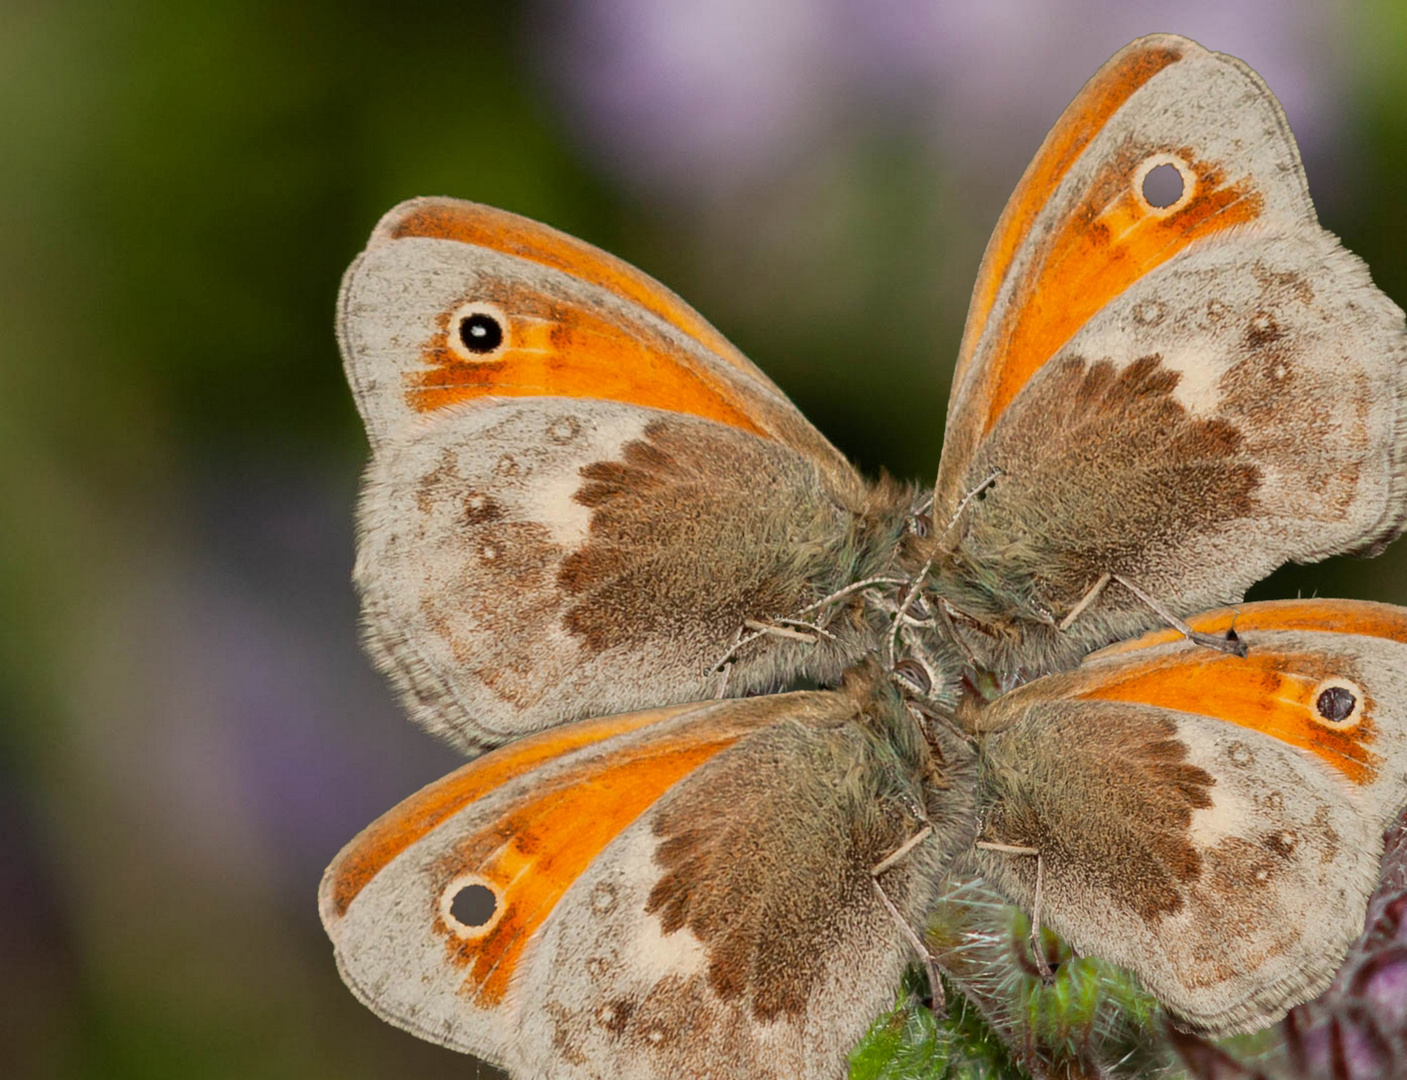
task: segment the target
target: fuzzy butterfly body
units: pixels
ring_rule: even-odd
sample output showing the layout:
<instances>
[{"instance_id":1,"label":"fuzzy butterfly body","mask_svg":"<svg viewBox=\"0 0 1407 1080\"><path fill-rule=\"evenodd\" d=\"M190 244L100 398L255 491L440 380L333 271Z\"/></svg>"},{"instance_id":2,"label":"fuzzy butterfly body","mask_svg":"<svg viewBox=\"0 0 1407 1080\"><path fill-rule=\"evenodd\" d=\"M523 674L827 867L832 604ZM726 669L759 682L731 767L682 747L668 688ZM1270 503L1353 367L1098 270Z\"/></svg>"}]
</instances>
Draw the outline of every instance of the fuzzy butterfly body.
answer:
<instances>
[{"instance_id":1,"label":"fuzzy butterfly body","mask_svg":"<svg viewBox=\"0 0 1407 1080\"><path fill-rule=\"evenodd\" d=\"M1166 34L1134 42L1094 77L1052 131L997 225L974 290L934 496L862 478L759 370L671 292L613 257L516 215L447 199L415 199L387 213L343 282L338 338L372 449L359 512L357 568L369 649L420 724L481 756L386 814L346 847L325 874L319 905L347 985L390 1022L528 1077L832 1077L891 994L949 873L976 870L1083 950L1128 967L1186 1025L1211 1032L1260 1028L1324 987L1361 926L1387 827L1407 799L1407 613L1377 605L1309 600L1216 610L1280 563L1381 548L1407 523L1407 335L1402 314L1315 219L1293 140L1273 96L1244 64Z\"/></svg>"}]
</instances>

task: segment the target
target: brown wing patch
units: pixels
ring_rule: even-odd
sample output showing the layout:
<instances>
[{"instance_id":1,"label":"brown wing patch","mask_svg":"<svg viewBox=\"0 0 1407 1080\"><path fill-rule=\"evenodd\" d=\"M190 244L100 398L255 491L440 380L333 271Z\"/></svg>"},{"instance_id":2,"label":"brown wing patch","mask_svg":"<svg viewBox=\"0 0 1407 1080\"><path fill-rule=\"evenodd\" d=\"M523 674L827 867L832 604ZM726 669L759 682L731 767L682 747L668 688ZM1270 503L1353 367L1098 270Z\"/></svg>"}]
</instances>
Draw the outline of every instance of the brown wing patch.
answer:
<instances>
[{"instance_id":1,"label":"brown wing patch","mask_svg":"<svg viewBox=\"0 0 1407 1080\"><path fill-rule=\"evenodd\" d=\"M987 433L1035 373L1096 313L1141 278L1200 239L1254 220L1260 215L1264 199L1247 178L1230 180L1222 163L1199 160L1193 148L1128 144L1104 167L1072 215L1042 246L1012 295L1004 317L984 351L994 358L973 401L983 403L981 433ZM1197 185L1195 191L1167 211L1148 205L1137 188L1142 166L1152 158L1180 159Z\"/></svg>"},{"instance_id":2,"label":"brown wing patch","mask_svg":"<svg viewBox=\"0 0 1407 1080\"><path fill-rule=\"evenodd\" d=\"M1038 378L983 447L972 469L976 473L1014 461L1022 463L967 513L968 529L957 535L956 564L942 570L963 610L969 610L965 581L980 577L966 567L1000 565L1007 595L1027 590L1034 600L1058 616L1070 610L1102 573L1121 573L1146 581L1158 558L1219 523L1253 515L1262 471L1242 454L1243 433L1224 419L1193 416L1174 395L1182 374L1167 368L1157 354L1139 358L1121 368L1067 354L1054 361ZM1091 483L1091 461L1098 462L1097 483Z\"/></svg>"},{"instance_id":3,"label":"brown wing patch","mask_svg":"<svg viewBox=\"0 0 1407 1080\"><path fill-rule=\"evenodd\" d=\"M794 550L785 543L791 536L841 534L845 524L834 507L787 494L817 487L804 476L787 476L796 467L764 444L659 420L647 425L643 438L625 444L619 460L593 463L580 470L584 483L573 499L592 511L587 545L565 558L557 582L571 600L563 621L570 632L595 652L637 641L659 640L692 631L722 648L743 620L791 613L810 584L796 566ZM809 525L819 516L835 521L823 531Z\"/></svg>"},{"instance_id":4,"label":"brown wing patch","mask_svg":"<svg viewBox=\"0 0 1407 1080\"><path fill-rule=\"evenodd\" d=\"M997 782L1020 785L994 801L987 816L984 838L1006 844L1029 846L1040 850L1051 879L1087 880L1147 920L1176 913L1183 907L1189 886L1204 873L1203 859L1189 835L1194 811L1212 806L1213 776L1187 762L1188 748L1177 736L1176 723L1162 715L1132 711L1101 717L1096 725L1070 705L1048 706L1050 717L1001 753L1003 761L1022 761L1023 773L999 771ZM1008 871L1025 876L1033 890L1035 867L1013 862Z\"/></svg>"},{"instance_id":5,"label":"brown wing patch","mask_svg":"<svg viewBox=\"0 0 1407 1080\"><path fill-rule=\"evenodd\" d=\"M868 869L906 838L904 814L895 807L882 811L863 757L863 745L854 728L808 739L794 732L776 730L753 737L746 755L715 763L707 785L695 785L661 808L654 825L661 842L655 855L664 872L648 897L647 911L657 914L666 934L687 928L708 950L708 984L723 1002L743 1001L760 1021L801 1018L851 925L876 907Z\"/></svg>"},{"instance_id":6,"label":"brown wing patch","mask_svg":"<svg viewBox=\"0 0 1407 1080\"><path fill-rule=\"evenodd\" d=\"M406 402L419 413L483 397L553 396L612 400L675 412L690 413L760 435L767 434L749 414L749 404L721 377L711 373L681 346L650 327L617 314L607 319L587 306L540 294L523 285L502 282L482 288L463 304L441 314L438 333L424 348L419 369L405 374ZM481 356L459 346L454 337L462 333L458 315L465 307L489 309L502 337L500 344Z\"/></svg>"},{"instance_id":7,"label":"brown wing patch","mask_svg":"<svg viewBox=\"0 0 1407 1080\"><path fill-rule=\"evenodd\" d=\"M953 384L958 387L990 315L992 307L1019 248L1026 241L1033 223L1075 161L1113 115L1141 87L1158 72L1183 58L1185 42L1159 35L1137 41L1114 56L1086 84L1052 129L1007 204L986 250L974 288Z\"/></svg>"},{"instance_id":8,"label":"brown wing patch","mask_svg":"<svg viewBox=\"0 0 1407 1080\"><path fill-rule=\"evenodd\" d=\"M1237 657L1194 646L1173 653L1120 665L1102 665L1084 670L1072 693L1083 699L1131 702L1205 716L1255 730L1316 756L1355 785L1368 785L1375 779L1382 759L1369 748L1376 739L1372 714L1376 704L1365 695L1341 714L1333 708L1334 698L1325 699L1325 689L1358 684L1357 675L1342 658L1277 652L1263 647L1252 649L1247 657Z\"/></svg>"},{"instance_id":9,"label":"brown wing patch","mask_svg":"<svg viewBox=\"0 0 1407 1080\"><path fill-rule=\"evenodd\" d=\"M390 228L391 238L420 237L455 241L483 247L559 270L607 290L648 310L736 367L755 375L756 370L723 336L675 294L630 265L582 241L518 215L478 204L446 199L417 200Z\"/></svg>"}]
</instances>

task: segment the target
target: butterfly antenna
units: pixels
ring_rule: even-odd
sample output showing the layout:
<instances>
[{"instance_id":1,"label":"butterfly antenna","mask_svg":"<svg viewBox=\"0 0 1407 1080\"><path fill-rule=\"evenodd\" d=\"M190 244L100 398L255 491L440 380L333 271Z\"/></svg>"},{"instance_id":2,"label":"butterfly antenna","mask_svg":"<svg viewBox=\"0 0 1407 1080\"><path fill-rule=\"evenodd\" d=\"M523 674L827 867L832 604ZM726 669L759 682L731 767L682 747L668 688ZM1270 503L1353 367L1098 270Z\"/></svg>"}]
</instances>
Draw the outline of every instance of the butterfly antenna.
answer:
<instances>
[{"instance_id":1,"label":"butterfly antenna","mask_svg":"<svg viewBox=\"0 0 1407 1080\"><path fill-rule=\"evenodd\" d=\"M798 615L805 615L824 608L858 591L878 585L905 585L909 583L909 578L893 576L876 576L852 583L838 590L819 600L807 605L799 610Z\"/></svg>"},{"instance_id":2,"label":"butterfly antenna","mask_svg":"<svg viewBox=\"0 0 1407 1080\"><path fill-rule=\"evenodd\" d=\"M1121 575L1113 575L1113 580L1128 589L1138 599L1180 633L1186 639L1215 650L1243 657L1247 655L1247 647L1239 638L1229 637L1221 638L1193 630L1189 624L1175 616L1166 608Z\"/></svg>"},{"instance_id":3,"label":"butterfly antenna","mask_svg":"<svg viewBox=\"0 0 1407 1080\"><path fill-rule=\"evenodd\" d=\"M965 495L958 505L937 541L933 545L929 556L918 576L911 579L911 587L895 613L886 642L886 654L888 666L892 667L894 660L894 648L898 633L899 624L920 592L935 561L942 541L954 527L971 501L990 488L1003 473L1000 468L994 468L987 477Z\"/></svg>"},{"instance_id":4,"label":"butterfly antenna","mask_svg":"<svg viewBox=\"0 0 1407 1080\"><path fill-rule=\"evenodd\" d=\"M1000 476L1004 475L1003 470L998 467L994 467L987 477L968 492L959 503L939 538L944 539L956 524L971 501L980 495L993 485Z\"/></svg>"}]
</instances>

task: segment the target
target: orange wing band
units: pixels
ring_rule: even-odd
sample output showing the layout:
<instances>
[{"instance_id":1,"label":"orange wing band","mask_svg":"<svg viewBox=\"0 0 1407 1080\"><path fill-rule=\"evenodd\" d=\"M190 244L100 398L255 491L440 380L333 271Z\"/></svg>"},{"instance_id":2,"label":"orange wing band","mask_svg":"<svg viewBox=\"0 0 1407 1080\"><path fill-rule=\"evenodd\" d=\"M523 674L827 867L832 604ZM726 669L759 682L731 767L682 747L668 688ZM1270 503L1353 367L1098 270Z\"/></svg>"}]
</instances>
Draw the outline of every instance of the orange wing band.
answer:
<instances>
[{"instance_id":1,"label":"orange wing band","mask_svg":"<svg viewBox=\"0 0 1407 1080\"><path fill-rule=\"evenodd\" d=\"M731 715L638 740L559 772L479 831L465 834L431 871L442 889L464 874L474 875L494 890L502 912L482 936L460 937L446 925L438 905L427 915L444 941L450 961L467 970L463 990L485 1004L501 1001L523 950L566 891L611 842L677 782L769 718ZM655 725L701 706L696 703L567 725L522 739L491 753L417 793L369 826L344 852L330 874L332 908L343 916L364 886L399 855L466 806L550 760L613 737Z\"/></svg>"},{"instance_id":2,"label":"orange wing band","mask_svg":"<svg viewBox=\"0 0 1407 1080\"><path fill-rule=\"evenodd\" d=\"M1187 619L1189 626L1198 632L1219 636L1234 628L1238 631L1307 631L1348 634L1387 639L1407 644L1407 609L1391 605L1365 601L1308 599L1256 602L1204 612ZM1185 639L1178 630L1166 627L1092 653L1089 660L1133 652Z\"/></svg>"},{"instance_id":3,"label":"orange wing band","mask_svg":"<svg viewBox=\"0 0 1407 1080\"><path fill-rule=\"evenodd\" d=\"M434 411L455 403L486 396L501 397L541 396L604 399L699 416L759 435L766 434L745 412L745 406L721 381L709 378L693 358L685 356L675 344L638 327L625 328L575 305L553 304L539 316L508 309L510 345L488 362L470 362L454 354L439 337L422 356L424 368L408 375L407 401L419 412ZM455 332L446 325L442 334Z\"/></svg>"},{"instance_id":4,"label":"orange wing band","mask_svg":"<svg viewBox=\"0 0 1407 1080\"><path fill-rule=\"evenodd\" d=\"M602 288L651 312L717 355L752 374L752 365L720 333L675 294L629 264L586 243L544 225L506 211L455 200L426 200L397 222L391 234L393 238L418 237L457 241L483 247L550 267Z\"/></svg>"},{"instance_id":5,"label":"orange wing band","mask_svg":"<svg viewBox=\"0 0 1407 1080\"><path fill-rule=\"evenodd\" d=\"M1075 161L1118 109L1155 74L1182 58L1182 50L1167 41L1133 45L1107 63L1087 83L1058 120L1007 203L984 256L974 288L958 362L957 383L984 330L993 305L1018 250L1029 233L1034 220Z\"/></svg>"},{"instance_id":6,"label":"orange wing band","mask_svg":"<svg viewBox=\"0 0 1407 1080\"><path fill-rule=\"evenodd\" d=\"M1091 192L1050 243L1040 264L1032 266L1011 298L1011 303L993 342L995 385L989 385L983 433L988 432L1034 374L1097 312L1143 277L1201 238L1255 220L1261 213L1264 198L1245 180L1229 184L1220 165L1192 159L1192 151L1158 147L1132 147L1098 177ZM1198 190L1182 208L1165 216L1142 201L1133 190L1138 165L1159 151L1183 157L1199 180Z\"/></svg>"},{"instance_id":7,"label":"orange wing band","mask_svg":"<svg viewBox=\"0 0 1407 1080\"><path fill-rule=\"evenodd\" d=\"M1342 674L1324 656L1285 654L1253 649L1245 659L1198 648L1196 653L1161 657L1142 664L1133 663L1116 673L1101 671L1075 695L1084 699L1129 702L1206 716L1261 732L1318 757L1357 786L1373 782L1382 759L1367 748L1374 741L1373 702L1365 699L1357 721L1339 730L1320 719L1316 710L1316 689L1326 680Z\"/></svg>"},{"instance_id":8,"label":"orange wing band","mask_svg":"<svg viewBox=\"0 0 1407 1080\"><path fill-rule=\"evenodd\" d=\"M341 917L366 884L407 848L465 806L544 762L611 737L654 724L695 706L679 706L574 723L523 738L471 762L406 799L367 827L339 858L332 884L332 898L335 912Z\"/></svg>"},{"instance_id":9,"label":"orange wing band","mask_svg":"<svg viewBox=\"0 0 1407 1080\"><path fill-rule=\"evenodd\" d=\"M634 750L594 764L492 825L485 833L467 838L459 845L468 859L456 856L446 861L445 877L471 870L496 887L507 910L489 933L478 939L460 940L444 929L451 961L468 968L463 990L484 1005L501 1002L522 952L563 895L614 838L620 834L670 787L739 739L736 731L705 741L687 735L653 747L645 757ZM489 847L488 858L474 858Z\"/></svg>"}]
</instances>

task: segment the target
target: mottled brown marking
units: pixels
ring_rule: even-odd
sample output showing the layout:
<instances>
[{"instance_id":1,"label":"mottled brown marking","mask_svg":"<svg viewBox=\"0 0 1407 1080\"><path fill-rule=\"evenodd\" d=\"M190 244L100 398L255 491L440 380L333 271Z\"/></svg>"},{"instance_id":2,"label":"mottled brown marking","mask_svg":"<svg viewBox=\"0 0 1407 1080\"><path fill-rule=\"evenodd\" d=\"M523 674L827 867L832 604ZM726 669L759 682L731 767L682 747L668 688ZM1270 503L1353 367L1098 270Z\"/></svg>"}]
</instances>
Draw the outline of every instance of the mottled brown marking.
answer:
<instances>
[{"instance_id":1,"label":"mottled brown marking","mask_svg":"<svg viewBox=\"0 0 1407 1080\"><path fill-rule=\"evenodd\" d=\"M1219 411L1244 432L1247 450L1259 460L1279 463L1282 471L1305 478L1302 486L1285 491L1280 513L1309 520L1338 521L1349 515L1358 497L1363 459L1372 441L1368 428L1368 409L1372 394L1363 372L1352 373L1341 366L1313 362L1315 352L1324 346L1286 331L1281 313L1287 305L1310 303L1314 289L1294 272L1277 273L1258 263L1255 273L1262 288L1256 313L1248 322L1240 338L1241 358L1221 376L1218 386L1221 397Z\"/></svg>"},{"instance_id":2,"label":"mottled brown marking","mask_svg":"<svg viewBox=\"0 0 1407 1080\"><path fill-rule=\"evenodd\" d=\"M529 654L484 656L481 627L494 624L546 628L560 610L555 578L562 552L545 527L533 522L508 522L496 500L486 498L478 509L479 521L466 525L467 559L464 564L462 588L427 588L420 597L420 608L430 628L446 641L456 662L476 672L485 685L505 700L528 707L552 687L539 657Z\"/></svg>"},{"instance_id":3,"label":"mottled brown marking","mask_svg":"<svg viewBox=\"0 0 1407 1080\"><path fill-rule=\"evenodd\" d=\"M1011 596L1030 597L1032 609L1060 616L1071 610L1100 575L1114 572L1145 583L1165 572L1168 560L1223 524L1255 514L1262 471L1245 451L1242 429L1226 418L1192 416L1173 394L1181 378L1155 354L1136 359L1120 370L1110 362L1068 354L1052 361L1005 414L975 461L970 476L983 478L995 467L1008 472L982 502L970 506L951 561L939 567L954 605L969 612L1009 610ZM1000 594L972 595L974 581L991 580L993 566L1001 567ZM1128 594L1114 588L1098 598L1096 606L1138 604Z\"/></svg>"},{"instance_id":4,"label":"mottled brown marking","mask_svg":"<svg viewBox=\"0 0 1407 1080\"><path fill-rule=\"evenodd\" d=\"M1207 302L1197 320L1196 325L1201 329L1209 330L1217 328L1226 319L1230 309L1226 303L1218 299L1212 299Z\"/></svg>"},{"instance_id":5,"label":"mottled brown marking","mask_svg":"<svg viewBox=\"0 0 1407 1080\"><path fill-rule=\"evenodd\" d=\"M580 470L583 483L573 499L592 511L587 544L564 559L556 582L572 600L562 619L567 629L594 653L695 628L703 639L727 640L744 620L788 613L797 607L808 583L797 567L799 553L785 546L792 536L814 534L806 525L820 512L836 516L836 509L797 504L787 462L765 442L740 441L733 432L720 435L700 425L679 425L662 420L649 424L641 438L625 444L618 460L591 463Z\"/></svg>"},{"instance_id":6,"label":"mottled brown marking","mask_svg":"<svg viewBox=\"0 0 1407 1080\"><path fill-rule=\"evenodd\" d=\"M1328 806L1321 804L1310 822L1310 829L1319 837L1321 853L1320 858L1321 864L1327 865L1336 861L1341 845L1341 838L1329 823L1330 812Z\"/></svg>"},{"instance_id":7,"label":"mottled brown marking","mask_svg":"<svg viewBox=\"0 0 1407 1080\"><path fill-rule=\"evenodd\" d=\"M749 754L717 759L705 784L694 785L667 804L656 819L657 861L664 870L648 898L647 911L658 916L665 934L689 930L708 950L708 986L724 1002L743 1001L757 1020L801 1019L838 949L845 948L857 918L875 913L869 869L905 838L902 812L886 811L862 770L863 743L856 733L809 737L791 729L761 733L749 740Z\"/></svg>"},{"instance_id":8,"label":"mottled brown marking","mask_svg":"<svg viewBox=\"0 0 1407 1080\"><path fill-rule=\"evenodd\" d=\"M1279 301L1292 299L1305 306L1312 304L1315 297L1315 291L1311 282L1299 271L1277 271L1270 269L1263 261L1257 261L1252 267L1252 273L1261 286L1263 296L1272 301Z\"/></svg>"},{"instance_id":9,"label":"mottled brown marking","mask_svg":"<svg viewBox=\"0 0 1407 1080\"><path fill-rule=\"evenodd\" d=\"M1273 885L1284 868L1283 859L1274 858L1265 846L1243 837L1226 836L1207 851L1205 862L1208 872L1200 887L1213 897L1230 897L1242 902Z\"/></svg>"},{"instance_id":10,"label":"mottled brown marking","mask_svg":"<svg viewBox=\"0 0 1407 1080\"><path fill-rule=\"evenodd\" d=\"M558 1002L550 1001L545 1004L545 1010L553 1021L553 1045L562 1059L569 1064L579 1066L587 1063L587 1056L582 1050L573 1030L571 1011Z\"/></svg>"},{"instance_id":11,"label":"mottled brown marking","mask_svg":"<svg viewBox=\"0 0 1407 1080\"><path fill-rule=\"evenodd\" d=\"M1284 337L1284 333L1273 313L1262 309L1253 318L1247 327L1243 342L1247 349L1260 349L1273 344Z\"/></svg>"},{"instance_id":12,"label":"mottled brown marking","mask_svg":"<svg viewBox=\"0 0 1407 1080\"><path fill-rule=\"evenodd\" d=\"M635 1002L625 998L617 998L600 1007L596 1014L596 1020L603 1028L613 1035L619 1035L625 1030L635 1009Z\"/></svg>"},{"instance_id":13,"label":"mottled brown marking","mask_svg":"<svg viewBox=\"0 0 1407 1080\"><path fill-rule=\"evenodd\" d=\"M428 515L433 511L435 505L445 494L444 490L451 482L460 480L457 452L447 447L441 454L440 459L436 467L420 477L415 485L415 499L417 507L421 514Z\"/></svg>"},{"instance_id":14,"label":"mottled brown marking","mask_svg":"<svg viewBox=\"0 0 1407 1080\"><path fill-rule=\"evenodd\" d=\"M494 523L503 519L504 510L501 504L491 496L475 489L468 489L462 497L461 502L463 509L462 521L469 526L476 526Z\"/></svg>"},{"instance_id":15,"label":"mottled brown marking","mask_svg":"<svg viewBox=\"0 0 1407 1080\"><path fill-rule=\"evenodd\" d=\"M1048 882L1080 879L1149 922L1182 910L1190 887L1203 874L1203 861L1190 835L1194 811L1212 806L1213 776L1187 761L1188 747L1177 737L1177 725L1164 714L1149 710L1107 711L1096 718L1063 701L1044 708L1047 718L1002 738L994 745L1005 768L995 773L997 795L988 814L984 838L1041 850ZM1001 864L1033 893L1035 869L1033 860L1010 860Z\"/></svg>"},{"instance_id":16,"label":"mottled brown marking","mask_svg":"<svg viewBox=\"0 0 1407 1080\"><path fill-rule=\"evenodd\" d=\"M1291 858L1298 844L1298 838L1293 830L1281 829L1268 834L1263 841L1266 847L1275 854L1284 859Z\"/></svg>"}]
</instances>

